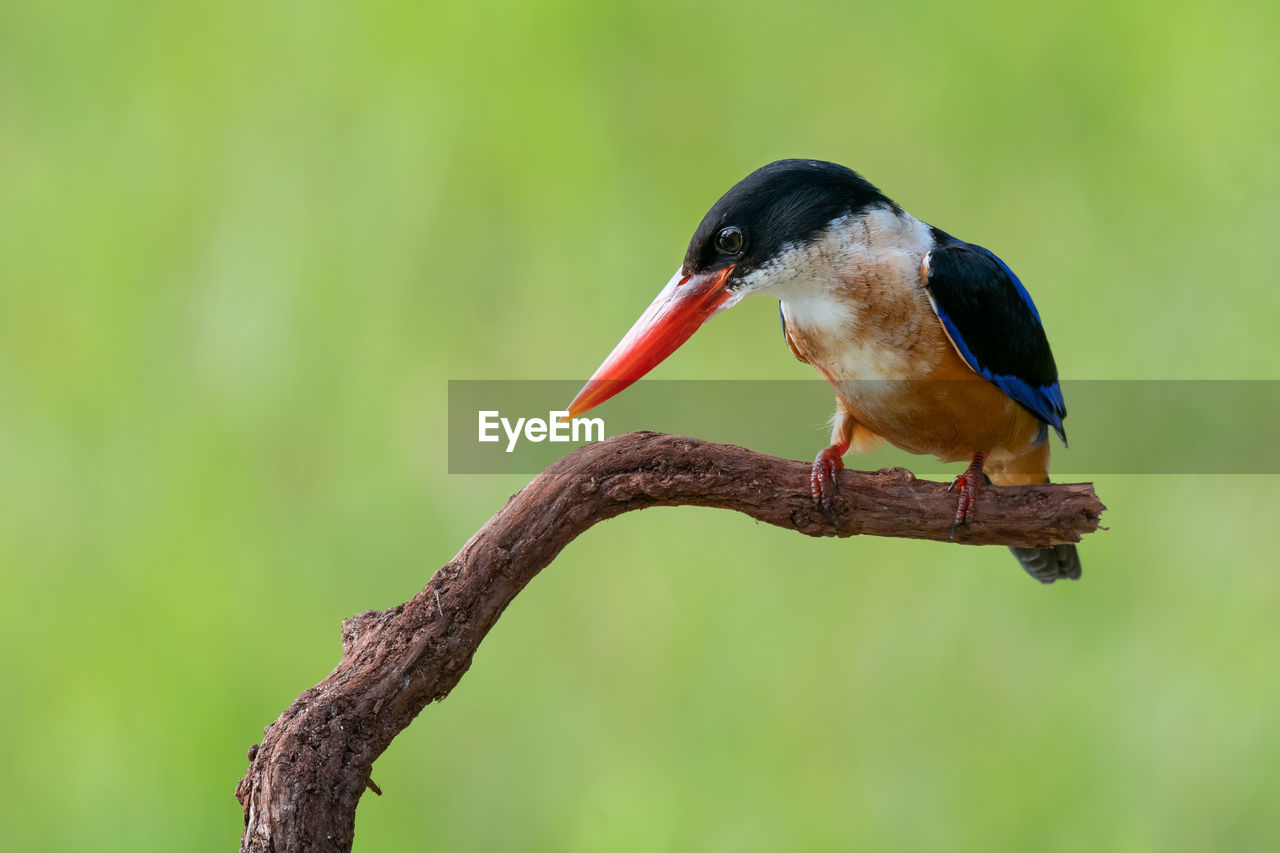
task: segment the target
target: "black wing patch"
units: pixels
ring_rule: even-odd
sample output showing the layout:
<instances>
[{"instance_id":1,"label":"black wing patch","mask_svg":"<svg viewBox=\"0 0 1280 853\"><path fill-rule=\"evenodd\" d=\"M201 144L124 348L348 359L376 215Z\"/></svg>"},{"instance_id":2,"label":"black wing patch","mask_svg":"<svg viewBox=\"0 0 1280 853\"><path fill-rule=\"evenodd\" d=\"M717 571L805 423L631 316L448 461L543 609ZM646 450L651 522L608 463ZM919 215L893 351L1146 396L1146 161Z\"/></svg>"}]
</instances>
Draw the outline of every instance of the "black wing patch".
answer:
<instances>
[{"instance_id":1,"label":"black wing patch","mask_svg":"<svg viewBox=\"0 0 1280 853\"><path fill-rule=\"evenodd\" d=\"M927 255L922 265L923 281L933 307L955 347L966 363L1040 420L1054 429L1066 443L1062 422L1066 412L1053 356L1034 303L1012 270L987 249L934 232L940 245Z\"/></svg>"}]
</instances>

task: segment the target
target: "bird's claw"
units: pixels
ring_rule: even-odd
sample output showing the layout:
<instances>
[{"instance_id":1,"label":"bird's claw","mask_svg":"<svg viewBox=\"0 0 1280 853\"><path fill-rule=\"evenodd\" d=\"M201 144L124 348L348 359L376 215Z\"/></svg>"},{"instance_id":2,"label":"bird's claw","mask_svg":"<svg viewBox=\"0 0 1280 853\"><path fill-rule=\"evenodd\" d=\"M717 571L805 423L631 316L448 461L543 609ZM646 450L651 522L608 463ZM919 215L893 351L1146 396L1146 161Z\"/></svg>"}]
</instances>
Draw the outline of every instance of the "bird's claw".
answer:
<instances>
[{"instance_id":1,"label":"bird's claw","mask_svg":"<svg viewBox=\"0 0 1280 853\"><path fill-rule=\"evenodd\" d=\"M950 528L950 538L955 539L957 530L962 526L968 528L971 520L976 499L976 490L970 490L962 481L959 499L953 522Z\"/></svg>"},{"instance_id":2,"label":"bird's claw","mask_svg":"<svg viewBox=\"0 0 1280 853\"><path fill-rule=\"evenodd\" d=\"M954 539L957 531L962 525L967 528L970 523L976 503L977 494L983 481L982 464L982 457L978 456L968 468L954 479L948 487L947 491L952 492L959 486L959 496L956 510L950 530L950 538Z\"/></svg>"},{"instance_id":3,"label":"bird's claw","mask_svg":"<svg viewBox=\"0 0 1280 853\"><path fill-rule=\"evenodd\" d=\"M838 525L838 518L829 500L823 499L820 503L821 508L833 525Z\"/></svg>"},{"instance_id":4,"label":"bird's claw","mask_svg":"<svg viewBox=\"0 0 1280 853\"><path fill-rule=\"evenodd\" d=\"M834 510L833 501L839 490L836 474L844 467L842 457L838 447L834 446L825 449L818 454L813 463L810 476L811 496L833 524L838 524L838 518Z\"/></svg>"}]
</instances>

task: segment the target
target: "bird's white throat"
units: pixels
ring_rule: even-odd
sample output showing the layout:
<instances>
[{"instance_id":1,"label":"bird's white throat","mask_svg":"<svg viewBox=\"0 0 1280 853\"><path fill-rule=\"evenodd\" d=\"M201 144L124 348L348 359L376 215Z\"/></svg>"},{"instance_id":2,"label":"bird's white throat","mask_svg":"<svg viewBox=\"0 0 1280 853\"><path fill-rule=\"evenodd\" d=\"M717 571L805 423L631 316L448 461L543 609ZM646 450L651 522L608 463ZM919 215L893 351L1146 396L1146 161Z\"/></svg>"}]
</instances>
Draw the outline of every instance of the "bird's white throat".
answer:
<instances>
[{"instance_id":1,"label":"bird's white throat","mask_svg":"<svg viewBox=\"0 0 1280 853\"><path fill-rule=\"evenodd\" d=\"M927 300L920 290L920 262L934 242L929 226L888 205L879 205L865 212L835 219L818 238L803 244L787 244L773 260L743 279L750 291L779 297L783 314L803 355L826 375L854 379L906 378L918 370L900 348L885 348L874 339L879 335L910 335ZM868 323L900 314L904 329L866 328ZM902 303L901 311L892 311L893 303Z\"/></svg>"}]
</instances>

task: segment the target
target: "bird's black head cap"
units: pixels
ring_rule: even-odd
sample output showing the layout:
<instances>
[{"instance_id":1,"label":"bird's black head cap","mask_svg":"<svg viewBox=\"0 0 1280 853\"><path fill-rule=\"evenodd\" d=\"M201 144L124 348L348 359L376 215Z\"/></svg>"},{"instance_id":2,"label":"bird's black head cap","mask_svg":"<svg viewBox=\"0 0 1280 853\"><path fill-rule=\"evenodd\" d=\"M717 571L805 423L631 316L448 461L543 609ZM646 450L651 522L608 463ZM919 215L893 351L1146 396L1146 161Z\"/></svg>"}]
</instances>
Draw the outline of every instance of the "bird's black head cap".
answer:
<instances>
[{"instance_id":1,"label":"bird's black head cap","mask_svg":"<svg viewBox=\"0 0 1280 853\"><path fill-rule=\"evenodd\" d=\"M707 213L693 235L684 260L683 271L687 274L714 271L735 264L735 277L765 264L787 244L804 244L826 228L829 223L842 216L860 212L875 204L894 204L869 182L850 169L831 162L801 159L788 159L770 163L747 176L723 195Z\"/></svg>"}]
</instances>

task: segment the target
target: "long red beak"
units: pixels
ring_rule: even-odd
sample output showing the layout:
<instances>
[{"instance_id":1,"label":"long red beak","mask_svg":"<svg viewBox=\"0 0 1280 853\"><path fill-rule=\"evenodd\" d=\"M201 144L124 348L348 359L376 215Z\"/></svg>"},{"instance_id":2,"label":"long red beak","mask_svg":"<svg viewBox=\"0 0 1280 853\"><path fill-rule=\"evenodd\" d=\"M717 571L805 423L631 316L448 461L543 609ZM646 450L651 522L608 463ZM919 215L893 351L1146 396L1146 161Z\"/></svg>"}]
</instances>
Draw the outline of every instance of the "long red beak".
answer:
<instances>
[{"instance_id":1,"label":"long red beak","mask_svg":"<svg viewBox=\"0 0 1280 853\"><path fill-rule=\"evenodd\" d=\"M569 417L576 417L624 390L660 363L690 338L697 329L713 315L737 302L741 295L728 291L726 283L733 270L731 266L721 270L690 276L677 272L575 397L568 407Z\"/></svg>"}]
</instances>

